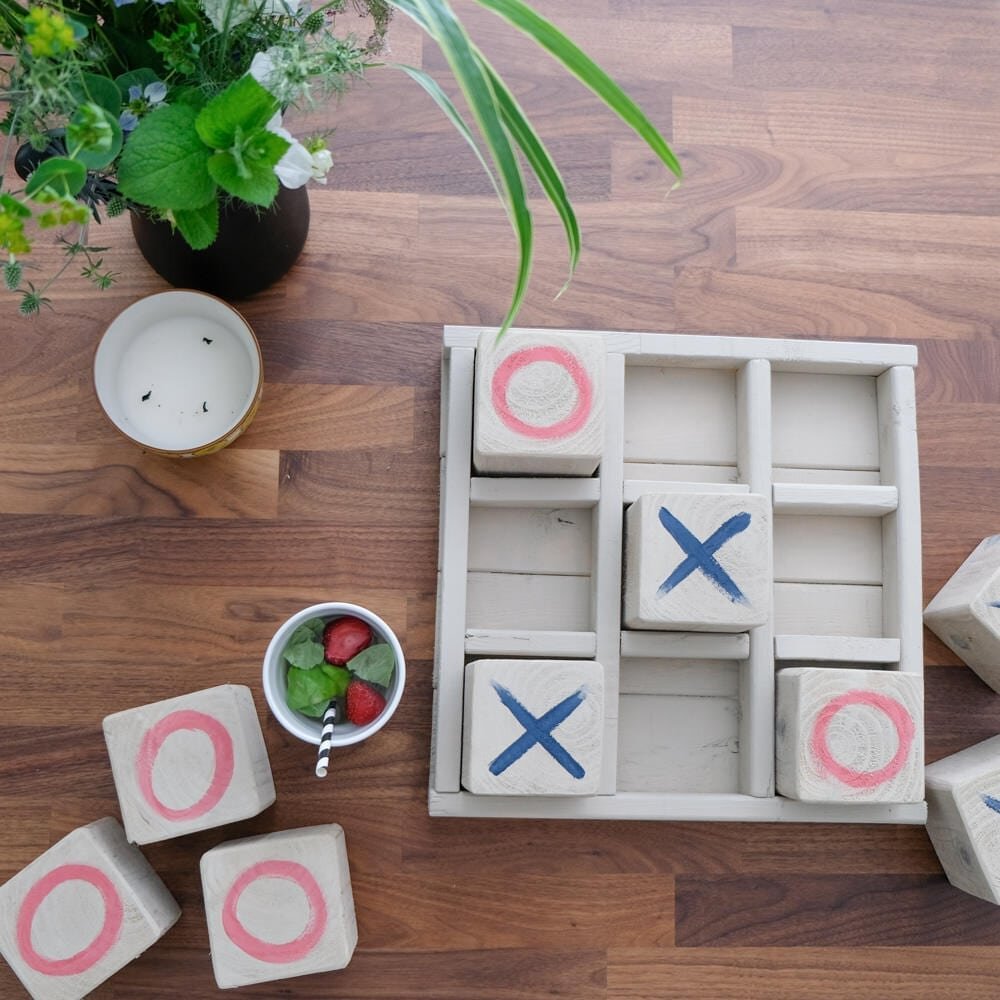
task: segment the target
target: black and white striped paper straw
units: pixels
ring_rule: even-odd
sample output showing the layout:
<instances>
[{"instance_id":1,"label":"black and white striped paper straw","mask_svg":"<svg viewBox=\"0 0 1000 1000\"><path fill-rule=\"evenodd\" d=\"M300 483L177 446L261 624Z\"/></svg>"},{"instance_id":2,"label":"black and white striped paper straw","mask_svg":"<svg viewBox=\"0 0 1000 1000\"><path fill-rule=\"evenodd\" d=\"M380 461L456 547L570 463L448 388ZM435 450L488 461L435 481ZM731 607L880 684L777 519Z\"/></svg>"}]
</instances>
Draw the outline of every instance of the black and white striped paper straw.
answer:
<instances>
[{"instance_id":1,"label":"black and white striped paper straw","mask_svg":"<svg viewBox=\"0 0 1000 1000\"><path fill-rule=\"evenodd\" d=\"M332 740L337 713L335 700L331 700L324 714L316 768L316 776L322 778L328 774L330 752L332 744Z\"/></svg>"}]
</instances>

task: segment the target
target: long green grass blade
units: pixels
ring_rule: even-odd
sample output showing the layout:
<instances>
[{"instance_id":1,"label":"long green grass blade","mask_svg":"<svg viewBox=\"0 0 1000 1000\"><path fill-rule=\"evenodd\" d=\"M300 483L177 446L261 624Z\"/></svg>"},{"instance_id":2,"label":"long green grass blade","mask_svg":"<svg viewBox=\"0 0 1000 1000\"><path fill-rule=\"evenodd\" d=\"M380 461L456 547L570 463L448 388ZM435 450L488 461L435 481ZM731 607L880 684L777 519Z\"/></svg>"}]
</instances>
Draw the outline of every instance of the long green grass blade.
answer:
<instances>
[{"instance_id":1,"label":"long green grass blade","mask_svg":"<svg viewBox=\"0 0 1000 1000\"><path fill-rule=\"evenodd\" d=\"M682 169L678 160L666 142L639 107L600 67L563 33L521 0L476 0L479 4L492 11L536 41L600 98L643 139L662 161L679 179L682 175Z\"/></svg>"},{"instance_id":2,"label":"long green grass blade","mask_svg":"<svg viewBox=\"0 0 1000 1000\"><path fill-rule=\"evenodd\" d=\"M487 73L479 61L471 41L446 0L389 0L398 9L412 17L438 44L467 102L496 168L498 177L506 198L510 219L518 241L520 258L512 299L500 328L500 336L510 327L524 299L531 270L533 251L533 226L520 166L498 107L498 100Z\"/></svg>"},{"instance_id":3,"label":"long green grass blade","mask_svg":"<svg viewBox=\"0 0 1000 1000\"><path fill-rule=\"evenodd\" d=\"M405 64L386 64L404 72L419 84L432 98L471 148L489 178L495 192L506 210L507 204L497 183L493 171L483 155L473 133L448 96L433 77L422 70Z\"/></svg>"},{"instance_id":4,"label":"long green grass blade","mask_svg":"<svg viewBox=\"0 0 1000 1000\"><path fill-rule=\"evenodd\" d=\"M566 289L579 262L581 243L579 226L558 168L509 89L485 58L477 49L477 54L489 77L505 126L524 155L561 220L565 230L569 252L569 277L559 295Z\"/></svg>"}]
</instances>

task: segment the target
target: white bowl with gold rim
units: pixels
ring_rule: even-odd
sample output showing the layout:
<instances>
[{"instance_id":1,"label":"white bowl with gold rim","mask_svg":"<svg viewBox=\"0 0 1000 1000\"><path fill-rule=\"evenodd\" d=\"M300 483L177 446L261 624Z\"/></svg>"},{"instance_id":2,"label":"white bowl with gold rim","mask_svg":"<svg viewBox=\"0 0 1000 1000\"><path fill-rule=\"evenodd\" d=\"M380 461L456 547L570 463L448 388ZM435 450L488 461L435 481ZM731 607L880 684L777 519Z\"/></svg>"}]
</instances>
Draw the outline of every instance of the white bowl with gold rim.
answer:
<instances>
[{"instance_id":1,"label":"white bowl with gold rim","mask_svg":"<svg viewBox=\"0 0 1000 1000\"><path fill-rule=\"evenodd\" d=\"M222 300L202 292L178 289L145 296L122 311L105 330L95 354L94 377L98 399L106 415L121 433L146 450L172 457L194 457L218 451L236 439L249 426L261 397L263 376L260 348L253 331L242 315Z\"/></svg>"}]
</instances>

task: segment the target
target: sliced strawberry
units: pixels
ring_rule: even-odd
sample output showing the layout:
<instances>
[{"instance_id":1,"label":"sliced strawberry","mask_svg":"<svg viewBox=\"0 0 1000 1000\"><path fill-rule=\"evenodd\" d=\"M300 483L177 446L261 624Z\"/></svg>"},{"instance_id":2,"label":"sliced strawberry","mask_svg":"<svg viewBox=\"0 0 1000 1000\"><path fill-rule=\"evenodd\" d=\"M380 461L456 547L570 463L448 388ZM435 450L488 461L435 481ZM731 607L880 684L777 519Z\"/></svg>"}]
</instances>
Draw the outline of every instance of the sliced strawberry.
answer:
<instances>
[{"instance_id":1,"label":"sliced strawberry","mask_svg":"<svg viewBox=\"0 0 1000 1000\"><path fill-rule=\"evenodd\" d=\"M329 664L343 666L352 658L371 644L374 636L371 627L365 622L355 616L344 616L328 623L324 629L323 642L325 658Z\"/></svg>"},{"instance_id":2,"label":"sliced strawberry","mask_svg":"<svg viewBox=\"0 0 1000 1000\"><path fill-rule=\"evenodd\" d=\"M346 713L348 721L360 726L368 724L378 717L385 708L386 700L381 693L367 683L354 679L349 684L346 695Z\"/></svg>"}]
</instances>

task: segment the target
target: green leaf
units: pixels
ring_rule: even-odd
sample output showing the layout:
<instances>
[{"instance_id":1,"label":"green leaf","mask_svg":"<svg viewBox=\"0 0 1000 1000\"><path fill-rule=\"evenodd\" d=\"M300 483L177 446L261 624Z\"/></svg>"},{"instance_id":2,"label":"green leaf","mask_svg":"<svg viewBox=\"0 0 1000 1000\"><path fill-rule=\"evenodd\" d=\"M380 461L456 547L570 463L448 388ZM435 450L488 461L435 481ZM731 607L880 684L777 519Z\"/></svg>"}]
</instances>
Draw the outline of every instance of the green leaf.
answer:
<instances>
[{"instance_id":1,"label":"green leaf","mask_svg":"<svg viewBox=\"0 0 1000 1000\"><path fill-rule=\"evenodd\" d=\"M142 67L125 73L115 78L114 83L119 93L120 102L126 102L129 98L128 91L131 86L138 86L142 88L151 83L158 82L160 78L152 68Z\"/></svg>"},{"instance_id":2,"label":"green leaf","mask_svg":"<svg viewBox=\"0 0 1000 1000\"><path fill-rule=\"evenodd\" d=\"M286 646L283 654L286 661L294 667L308 669L321 665L324 661L323 646L311 639L306 639Z\"/></svg>"},{"instance_id":3,"label":"green leaf","mask_svg":"<svg viewBox=\"0 0 1000 1000\"><path fill-rule=\"evenodd\" d=\"M84 104L79 107L67 125L66 135L71 148L78 146L82 147L75 150L74 157L86 166L88 170L99 170L110 164L118 155L122 149L123 135L117 116L112 116L103 108L95 104ZM104 133L100 141L94 141L96 132L95 125Z\"/></svg>"},{"instance_id":4,"label":"green leaf","mask_svg":"<svg viewBox=\"0 0 1000 1000\"><path fill-rule=\"evenodd\" d=\"M293 632L288 640L290 644L309 639L319 641L326 624L325 620L321 618L313 618L299 625Z\"/></svg>"},{"instance_id":5,"label":"green leaf","mask_svg":"<svg viewBox=\"0 0 1000 1000\"><path fill-rule=\"evenodd\" d=\"M33 172L24 189L26 195L32 196L46 187L50 188L60 195L75 196L85 184L87 173L85 166L77 160L64 157L52 157L42 162Z\"/></svg>"},{"instance_id":6,"label":"green leaf","mask_svg":"<svg viewBox=\"0 0 1000 1000\"><path fill-rule=\"evenodd\" d=\"M334 689L333 697L341 697L345 694L350 682L351 676L350 671L345 667L324 663L319 667L336 685Z\"/></svg>"},{"instance_id":7,"label":"green leaf","mask_svg":"<svg viewBox=\"0 0 1000 1000\"><path fill-rule=\"evenodd\" d=\"M211 155L208 164L209 172L218 185L229 193L249 203L265 207L269 206L277 195L278 181L273 169L265 165L250 167L245 172L241 172L239 163L230 151Z\"/></svg>"},{"instance_id":8,"label":"green leaf","mask_svg":"<svg viewBox=\"0 0 1000 1000\"><path fill-rule=\"evenodd\" d=\"M108 77L87 73L83 73L78 83L74 83L70 89L77 101L81 103L89 102L96 104L104 109L116 120L121 110L122 104L122 98L118 87L114 81Z\"/></svg>"},{"instance_id":9,"label":"green leaf","mask_svg":"<svg viewBox=\"0 0 1000 1000\"><path fill-rule=\"evenodd\" d=\"M205 249L213 243L217 237L219 225L219 205L217 197L213 199L200 209L188 210L175 210L173 215L176 226L190 247L195 250Z\"/></svg>"},{"instance_id":10,"label":"green leaf","mask_svg":"<svg viewBox=\"0 0 1000 1000\"><path fill-rule=\"evenodd\" d=\"M322 715L337 689L337 680L330 677L318 667L306 670L290 667L287 673L287 682L286 703L292 709L313 716Z\"/></svg>"},{"instance_id":11,"label":"green leaf","mask_svg":"<svg viewBox=\"0 0 1000 1000\"><path fill-rule=\"evenodd\" d=\"M559 61L641 137L658 157L679 179L682 175L682 167L667 143L635 102L588 56L556 27L521 0L476 0L479 4L492 11L530 37ZM443 0L423 0L436 6Z\"/></svg>"},{"instance_id":12,"label":"green leaf","mask_svg":"<svg viewBox=\"0 0 1000 1000\"><path fill-rule=\"evenodd\" d=\"M163 209L190 210L202 207L215 196L216 186L208 170L210 151L199 138L195 128L196 110L182 105L160 106L142 120L123 149L118 171L118 186L124 196L142 205Z\"/></svg>"},{"instance_id":13,"label":"green leaf","mask_svg":"<svg viewBox=\"0 0 1000 1000\"><path fill-rule=\"evenodd\" d=\"M383 643L370 646L359 653L348 662L347 669L354 675L359 678L384 687L389 687L395 667L395 658L392 648L387 644Z\"/></svg>"},{"instance_id":14,"label":"green leaf","mask_svg":"<svg viewBox=\"0 0 1000 1000\"><path fill-rule=\"evenodd\" d=\"M229 85L221 94L209 101L198 115L196 125L198 134L206 145L216 150L229 150L237 141L238 133L248 134L263 128L280 108L279 102L251 76L247 75Z\"/></svg>"},{"instance_id":15,"label":"green leaf","mask_svg":"<svg viewBox=\"0 0 1000 1000\"><path fill-rule=\"evenodd\" d=\"M520 167L488 77L463 27L445 0L389 0L393 5L416 21L439 45L471 110L497 171L519 247L519 266L512 299L497 335L502 335L511 325L524 299L531 270L533 250L533 227Z\"/></svg>"}]
</instances>

